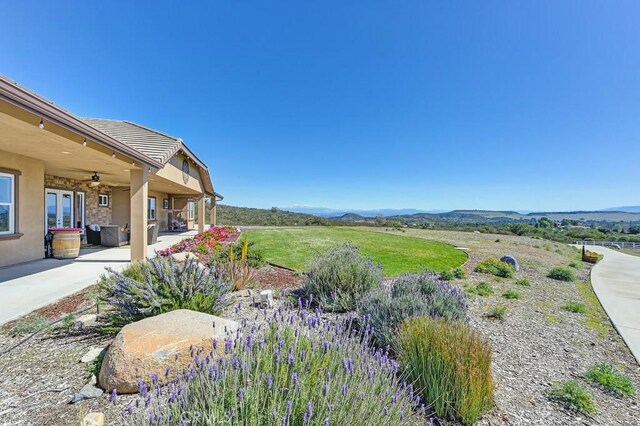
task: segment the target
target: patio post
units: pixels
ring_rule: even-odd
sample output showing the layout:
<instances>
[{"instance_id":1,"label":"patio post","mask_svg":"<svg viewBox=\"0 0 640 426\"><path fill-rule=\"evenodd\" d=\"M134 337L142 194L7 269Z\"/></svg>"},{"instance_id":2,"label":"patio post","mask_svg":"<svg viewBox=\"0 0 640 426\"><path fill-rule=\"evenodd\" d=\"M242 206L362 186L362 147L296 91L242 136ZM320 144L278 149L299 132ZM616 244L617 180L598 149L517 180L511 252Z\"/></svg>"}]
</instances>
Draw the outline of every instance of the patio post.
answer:
<instances>
[{"instance_id":1,"label":"patio post","mask_svg":"<svg viewBox=\"0 0 640 426\"><path fill-rule=\"evenodd\" d=\"M198 233L200 233L204 232L205 228L205 198L204 193L203 195L198 201Z\"/></svg>"},{"instance_id":2,"label":"patio post","mask_svg":"<svg viewBox=\"0 0 640 426\"><path fill-rule=\"evenodd\" d=\"M217 218L216 217L216 197L214 196L210 198L210 222L211 226L215 226Z\"/></svg>"},{"instance_id":3,"label":"patio post","mask_svg":"<svg viewBox=\"0 0 640 426\"><path fill-rule=\"evenodd\" d=\"M144 167L140 170L131 169L130 172L130 233L131 261L144 260L147 256L147 229L148 187L148 170Z\"/></svg>"}]
</instances>

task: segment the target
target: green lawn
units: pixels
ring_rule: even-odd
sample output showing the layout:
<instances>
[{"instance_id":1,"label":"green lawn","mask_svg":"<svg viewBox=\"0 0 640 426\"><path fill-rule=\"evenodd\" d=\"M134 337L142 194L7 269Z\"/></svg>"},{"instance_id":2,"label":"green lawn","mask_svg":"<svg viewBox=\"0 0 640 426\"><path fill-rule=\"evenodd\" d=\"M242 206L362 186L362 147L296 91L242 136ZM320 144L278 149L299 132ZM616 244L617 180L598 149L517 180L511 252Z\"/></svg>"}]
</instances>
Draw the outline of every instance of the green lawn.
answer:
<instances>
[{"instance_id":1,"label":"green lawn","mask_svg":"<svg viewBox=\"0 0 640 426\"><path fill-rule=\"evenodd\" d=\"M450 245L420 238L387 234L364 229L339 227L298 227L294 228L257 229L244 232L255 244L256 248L262 251L268 262L298 270L302 270L316 254L326 249L345 242L350 242L358 246L363 254L382 264L385 276L394 276L406 272L420 272L426 269L441 271L457 267L463 264L467 258L466 254Z\"/></svg>"}]
</instances>

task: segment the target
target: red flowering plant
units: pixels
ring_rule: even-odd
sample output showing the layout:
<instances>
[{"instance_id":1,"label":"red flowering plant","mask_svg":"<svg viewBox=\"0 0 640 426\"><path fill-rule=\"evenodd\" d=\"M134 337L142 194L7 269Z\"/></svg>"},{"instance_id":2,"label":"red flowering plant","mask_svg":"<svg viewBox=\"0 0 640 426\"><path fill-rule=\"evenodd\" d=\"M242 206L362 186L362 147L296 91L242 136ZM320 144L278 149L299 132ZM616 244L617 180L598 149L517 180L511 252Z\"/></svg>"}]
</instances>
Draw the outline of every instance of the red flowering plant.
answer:
<instances>
[{"instance_id":1,"label":"red flowering plant","mask_svg":"<svg viewBox=\"0 0 640 426\"><path fill-rule=\"evenodd\" d=\"M231 226L212 226L207 230L192 237L183 240L166 249L157 251L158 256L167 256L176 253L188 252L198 256L206 256L220 251L228 244L235 241L241 232L239 228Z\"/></svg>"}]
</instances>

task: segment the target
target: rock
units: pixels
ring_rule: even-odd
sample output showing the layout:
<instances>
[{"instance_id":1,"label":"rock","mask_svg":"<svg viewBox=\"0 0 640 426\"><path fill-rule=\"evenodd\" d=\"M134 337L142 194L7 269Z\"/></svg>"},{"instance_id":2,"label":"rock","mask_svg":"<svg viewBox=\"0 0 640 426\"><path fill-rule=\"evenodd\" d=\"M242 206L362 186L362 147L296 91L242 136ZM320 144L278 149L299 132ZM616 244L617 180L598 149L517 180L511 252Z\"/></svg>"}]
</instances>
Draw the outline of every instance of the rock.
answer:
<instances>
[{"instance_id":1,"label":"rock","mask_svg":"<svg viewBox=\"0 0 640 426\"><path fill-rule=\"evenodd\" d=\"M196 256L191 253L187 252L181 252L179 253L175 253L171 254L171 256L175 261L180 263L184 262L188 259L186 258L193 259L197 259Z\"/></svg>"},{"instance_id":2,"label":"rock","mask_svg":"<svg viewBox=\"0 0 640 426\"><path fill-rule=\"evenodd\" d=\"M100 412L91 412L84 417L81 423L81 426L103 426L104 424L104 414Z\"/></svg>"},{"instance_id":3,"label":"rock","mask_svg":"<svg viewBox=\"0 0 640 426\"><path fill-rule=\"evenodd\" d=\"M516 272L520 271L519 270L519 264L516 259L516 258L510 255L504 255L500 260L513 266Z\"/></svg>"},{"instance_id":4,"label":"rock","mask_svg":"<svg viewBox=\"0 0 640 426\"><path fill-rule=\"evenodd\" d=\"M272 290L264 290L260 292L260 296L261 300L260 304L262 308L272 308L274 304L273 298L273 294Z\"/></svg>"},{"instance_id":5,"label":"rock","mask_svg":"<svg viewBox=\"0 0 640 426\"><path fill-rule=\"evenodd\" d=\"M76 319L74 324L74 328L79 329L83 329L83 328L95 326L97 323L97 315L95 314L86 314L81 316Z\"/></svg>"},{"instance_id":6,"label":"rock","mask_svg":"<svg viewBox=\"0 0 640 426\"><path fill-rule=\"evenodd\" d=\"M93 361L99 357L100 355L104 355L106 352L106 348L102 347L95 347L97 348L93 348L86 353L80 360L80 362L85 363L89 363Z\"/></svg>"},{"instance_id":7,"label":"rock","mask_svg":"<svg viewBox=\"0 0 640 426\"><path fill-rule=\"evenodd\" d=\"M237 322L207 314L186 310L177 310L126 325L117 335L110 346L103 361L99 375L99 385L108 391L116 389L119 394L137 392L137 378L148 382L152 374L156 373L161 384L169 382L192 362L191 349L202 347L205 353L212 351L220 357L224 354L224 338L233 334L241 326ZM220 342L214 351L213 347L214 338ZM165 374L167 368L171 368L169 374Z\"/></svg>"},{"instance_id":8,"label":"rock","mask_svg":"<svg viewBox=\"0 0 640 426\"><path fill-rule=\"evenodd\" d=\"M88 383L80 389L80 391L74 394L69 403L73 404L83 400L97 398L101 396L104 393L103 390L95 386L95 383Z\"/></svg>"},{"instance_id":9,"label":"rock","mask_svg":"<svg viewBox=\"0 0 640 426\"><path fill-rule=\"evenodd\" d=\"M238 297L242 297L244 298L248 297L252 297L254 294L252 290L250 289L243 289L239 291L238 292Z\"/></svg>"}]
</instances>

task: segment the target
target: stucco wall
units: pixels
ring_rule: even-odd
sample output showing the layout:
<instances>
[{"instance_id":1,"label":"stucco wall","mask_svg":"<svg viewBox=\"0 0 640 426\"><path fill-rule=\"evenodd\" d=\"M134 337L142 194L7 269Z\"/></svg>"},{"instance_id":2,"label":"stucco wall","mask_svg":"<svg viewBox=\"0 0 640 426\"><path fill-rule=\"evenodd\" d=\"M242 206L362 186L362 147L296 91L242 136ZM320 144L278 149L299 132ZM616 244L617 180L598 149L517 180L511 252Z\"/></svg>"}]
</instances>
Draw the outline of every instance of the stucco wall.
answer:
<instances>
[{"instance_id":1,"label":"stucco wall","mask_svg":"<svg viewBox=\"0 0 640 426\"><path fill-rule=\"evenodd\" d=\"M0 167L19 171L18 182L18 232L24 234L20 239L0 240L0 267L12 264L44 258L44 162L30 158L6 152L0 150Z\"/></svg>"},{"instance_id":2,"label":"stucco wall","mask_svg":"<svg viewBox=\"0 0 640 426\"><path fill-rule=\"evenodd\" d=\"M127 188L113 188L112 196L113 200L112 220L114 224L123 225L130 222L130 190ZM169 199L169 196L165 193L154 191L149 191L147 196L156 198L156 222L159 226L160 231L167 231L168 222L167 210L163 208L163 199Z\"/></svg>"}]
</instances>

